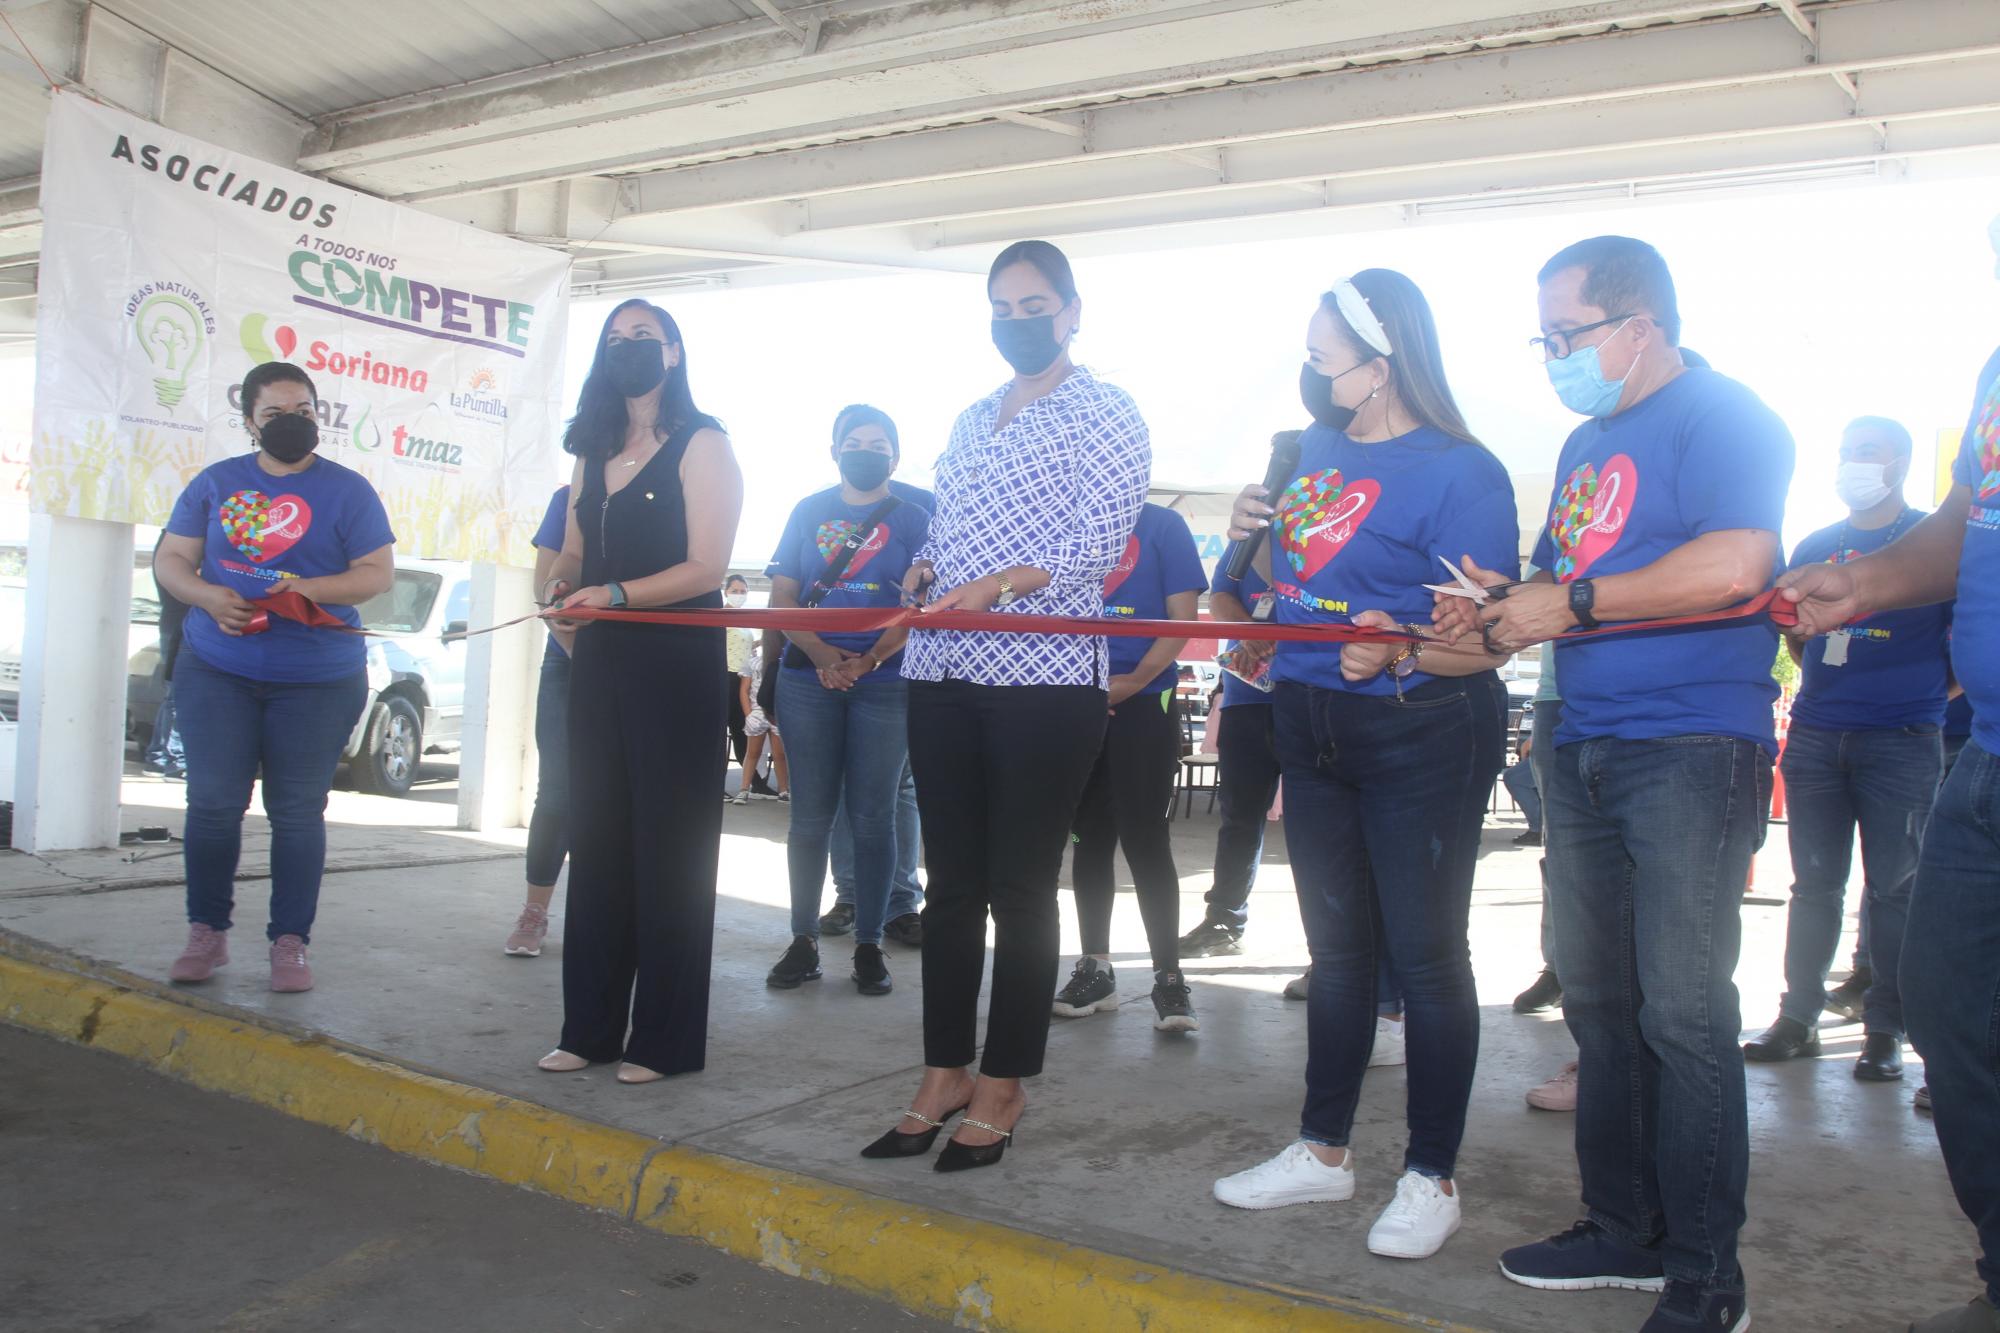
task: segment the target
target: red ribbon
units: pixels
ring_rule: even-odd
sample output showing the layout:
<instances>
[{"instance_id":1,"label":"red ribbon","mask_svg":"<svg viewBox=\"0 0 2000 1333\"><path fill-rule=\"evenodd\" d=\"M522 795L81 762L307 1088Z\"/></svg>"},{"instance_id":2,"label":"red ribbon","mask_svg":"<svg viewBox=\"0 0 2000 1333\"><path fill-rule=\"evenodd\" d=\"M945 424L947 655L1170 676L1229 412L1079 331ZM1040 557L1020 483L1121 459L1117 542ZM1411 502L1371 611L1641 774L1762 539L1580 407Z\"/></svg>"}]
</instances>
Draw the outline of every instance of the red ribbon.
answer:
<instances>
[{"instance_id":1,"label":"red ribbon","mask_svg":"<svg viewBox=\"0 0 2000 1333\"><path fill-rule=\"evenodd\" d=\"M789 608L686 610L577 607L561 611L553 608L449 637L472 637L538 619L556 619L792 631L870 633L903 626L939 630L1161 638L1212 637L1261 641L1301 641L1331 643L1399 644L1427 639L1400 628L1382 629L1339 624L1069 617L962 611L924 612L914 608ZM1766 618L1782 628L1797 624L1796 608L1773 589L1735 608L1710 613L1608 624L1593 630L1571 630L1557 641ZM306 625L363 634L295 591L281 588L262 598L246 634L267 629L271 614Z\"/></svg>"}]
</instances>

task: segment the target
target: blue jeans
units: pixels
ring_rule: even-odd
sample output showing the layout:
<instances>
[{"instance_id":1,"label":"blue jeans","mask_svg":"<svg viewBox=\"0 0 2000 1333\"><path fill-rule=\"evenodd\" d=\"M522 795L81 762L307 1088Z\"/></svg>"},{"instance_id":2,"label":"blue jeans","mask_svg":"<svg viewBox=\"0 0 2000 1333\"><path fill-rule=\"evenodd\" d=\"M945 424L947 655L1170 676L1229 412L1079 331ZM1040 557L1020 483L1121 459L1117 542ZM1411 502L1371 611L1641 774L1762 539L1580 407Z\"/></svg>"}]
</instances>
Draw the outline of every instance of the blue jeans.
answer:
<instances>
[{"instance_id":1,"label":"blue jeans","mask_svg":"<svg viewBox=\"0 0 2000 1333\"><path fill-rule=\"evenodd\" d=\"M190 650L182 651L176 665L176 700L188 770L184 849L189 921L223 931L231 927L242 820L261 767L263 803L271 828L271 904L267 938L295 935L309 942L325 860L324 807L337 764L368 696L365 672L322 683L264 682L217 670Z\"/></svg>"},{"instance_id":2,"label":"blue jeans","mask_svg":"<svg viewBox=\"0 0 2000 1333\"><path fill-rule=\"evenodd\" d=\"M890 921L921 911L925 897L918 876L921 841L915 783L907 760L902 771L895 814L896 860L886 919ZM834 821L830 846L831 868L836 890L836 903L854 905L855 866L853 840L844 800Z\"/></svg>"},{"instance_id":3,"label":"blue jeans","mask_svg":"<svg viewBox=\"0 0 2000 1333\"><path fill-rule=\"evenodd\" d=\"M1982 1254L1977 1266L1990 1298L2000 1304L2000 1153L1995 1152L1995 1127L2000 1125L2000 759L1974 742L1964 746L1936 803L1925 836L1903 942L1902 990L1910 1037L1923 1058L1939 1143L1959 1204L1977 1230Z\"/></svg>"},{"instance_id":4,"label":"blue jeans","mask_svg":"<svg viewBox=\"0 0 2000 1333\"><path fill-rule=\"evenodd\" d=\"M1532 764L1522 759L1503 770L1502 782L1524 815L1530 832L1541 833L1543 829L1543 817L1541 796L1535 781Z\"/></svg>"},{"instance_id":5,"label":"blue jeans","mask_svg":"<svg viewBox=\"0 0 2000 1333\"><path fill-rule=\"evenodd\" d=\"M185 769L184 748L178 731L173 679L169 677L163 681L163 689L147 747L143 756L144 763L165 769Z\"/></svg>"},{"instance_id":6,"label":"blue jeans","mask_svg":"<svg viewBox=\"0 0 2000 1333\"><path fill-rule=\"evenodd\" d=\"M1753 852L1769 807L1771 759L1753 742L1728 737L1693 735L1654 740L1587 739L1557 748L1546 803L1549 883L1566 1020L1578 1044L1580 1069L1576 1146L1584 1202L1591 1220L1627 1243L1661 1247L1666 1277L1711 1289L1740 1280L1736 1239L1745 1217L1748 1147L1739 996L1732 979L1740 951L1742 898Z\"/></svg>"},{"instance_id":7,"label":"blue jeans","mask_svg":"<svg viewBox=\"0 0 2000 1333\"><path fill-rule=\"evenodd\" d=\"M1274 691L1275 738L1285 782L1285 828L1312 965L1308 1002L1308 1054L1301 1138L1333 1146L1347 1146L1363 1075L1372 1049L1384 956L1403 992L1408 1048L1407 1168L1442 1179L1453 1175L1477 1056L1479 1015L1466 938L1475 847L1469 838L1477 712L1462 681L1437 680L1414 688L1405 701L1283 682Z\"/></svg>"},{"instance_id":8,"label":"blue jeans","mask_svg":"<svg viewBox=\"0 0 2000 1333\"><path fill-rule=\"evenodd\" d=\"M1274 746L1272 704L1252 701L1214 710L1207 725L1219 728L1216 737L1217 766L1216 781L1221 820L1217 835L1212 887L1205 896L1207 920L1238 929L1247 925L1247 905L1261 861L1268 813L1277 793L1281 774Z\"/></svg>"},{"instance_id":9,"label":"blue jeans","mask_svg":"<svg viewBox=\"0 0 2000 1333\"><path fill-rule=\"evenodd\" d=\"M554 886L568 853L569 763L568 703L571 674L571 657L550 645L545 652L541 666L535 727L538 756L537 792L529 823L525 876L530 886Z\"/></svg>"},{"instance_id":10,"label":"blue jeans","mask_svg":"<svg viewBox=\"0 0 2000 1333\"><path fill-rule=\"evenodd\" d=\"M1814 1028L1825 1005L1825 980L1838 948L1857 825L1860 832L1864 881L1862 906L1871 963L1871 983L1864 1000L1865 1031L1902 1035L1904 1027L1897 968L1922 837L1942 772L1942 747L1936 726L1839 731L1793 724L1781 764L1787 796L1791 858L1795 876L1790 903L1785 958L1786 989L1779 1013Z\"/></svg>"},{"instance_id":11,"label":"blue jeans","mask_svg":"<svg viewBox=\"0 0 2000 1333\"><path fill-rule=\"evenodd\" d=\"M907 684L899 678L879 679L844 691L826 689L812 673L783 668L777 682L779 715L783 720L792 796L787 850L792 899L791 934L816 938L835 813L845 804L854 847L856 943L880 944L897 854L896 804L907 759Z\"/></svg>"}]
</instances>

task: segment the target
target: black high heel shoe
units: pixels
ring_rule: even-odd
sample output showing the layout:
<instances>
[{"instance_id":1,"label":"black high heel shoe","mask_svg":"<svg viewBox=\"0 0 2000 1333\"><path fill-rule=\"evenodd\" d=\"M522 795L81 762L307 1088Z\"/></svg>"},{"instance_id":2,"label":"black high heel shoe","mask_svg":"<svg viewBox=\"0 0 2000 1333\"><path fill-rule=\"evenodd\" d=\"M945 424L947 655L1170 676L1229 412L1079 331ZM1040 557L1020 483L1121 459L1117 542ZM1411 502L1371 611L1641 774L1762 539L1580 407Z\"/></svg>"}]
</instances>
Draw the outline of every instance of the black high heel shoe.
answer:
<instances>
[{"instance_id":1,"label":"black high heel shoe","mask_svg":"<svg viewBox=\"0 0 2000 1333\"><path fill-rule=\"evenodd\" d=\"M947 1112L941 1119L934 1120L913 1110L905 1111L905 1117L916 1119L927 1125L929 1129L913 1134L906 1134L894 1128L861 1150L861 1157L872 1159L883 1159L919 1156L928 1152L947 1121L968 1109L969 1103Z\"/></svg>"},{"instance_id":2,"label":"black high heel shoe","mask_svg":"<svg viewBox=\"0 0 2000 1333\"><path fill-rule=\"evenodd\" d=\"M1000 1135L1000 1141L987 1145L967 1145L954 1139L948 1140L934 1165L934 1170L940 1172L956 1172L991 1166L1000 1162L1015 1132L968 1118L961 1121L962 1125Z\"/></svg>"}]
</instances>

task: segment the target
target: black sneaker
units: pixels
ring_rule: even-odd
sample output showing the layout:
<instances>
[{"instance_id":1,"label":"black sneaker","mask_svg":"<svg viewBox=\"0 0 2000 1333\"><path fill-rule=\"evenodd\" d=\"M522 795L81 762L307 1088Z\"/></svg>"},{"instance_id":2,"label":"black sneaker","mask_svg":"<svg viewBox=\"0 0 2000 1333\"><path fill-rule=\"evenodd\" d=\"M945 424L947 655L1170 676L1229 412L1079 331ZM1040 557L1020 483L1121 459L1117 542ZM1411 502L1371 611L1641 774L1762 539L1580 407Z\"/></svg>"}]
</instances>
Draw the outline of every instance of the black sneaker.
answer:
<instances>
[{"instance_id":1,"label":"black sneaker","mask_svg":"<svg viewBox=\"0 0 2000 1333\"><path fill-rule=\"evenodd\" d=\"M862 995L886 995L892 990L892 981L880 945L862 943L856 946L853 957L852 979Z\"/></svg>"},{"instance_id":2,"label":"black sneaker","mask_svg":"<svg viewBox=\"0 0 2000 1333\"><path fill-rule=\"evenodd\" d=\"M855 909L852 903L838 902L831 910L819 918L818 925L822 936L843 936L852 932L856 916Z\"/></svg>"},{"instance_id":3,"label":"black sneaker","mask_svg":"<svg viewBox=\"0 0 2000 1333\"><path fill-rule=\"evenodd\" d=\"M1051 1003L1054 1015L1070 1018L1079 1018L1101 1011L1115 1010L1119 1004L1114 968L1087 955L1075 965L1071 978Z\"/></svg>"},{"instance_id":4,"label":"black sneaker","mask_svg":"<svg viewBox=\"0 0 2000 1333\"><path fill-rule=\"evenodd\" d=\"M923 944L923 933L920 915L914 911L897 917L886 924L884 928L885 937L891 941L912 949L920 949Z\"/></svg>"},{"instance_id":5,"label":"black sneaker","mask_svg":"<svg viewBox=\"0 0 2000 1333\"><path fill-rule=\"evenodd\" d=\"M1824 1009L1849 1021L1858 1021L1863 1017L1865 994L1872 984L1872 977L1867 971L1857 971L1827 994Z\"/></svg>"},{"instance_id":6,"label":"black sneaker","mask_svg":"<svg viewBox=\"0 0 2000 1333\"><path fill-rule=\"evenodd\" d=\"M1535 1014L1558 1008L1562 1005L1563 993L1561 985L1554 971L1545 968L1531 985L1515 998L1512 1005L1513 1011L1518 1014Z\"/></svg>"},{"instance_id":7,"label":"black sneaker","mask_svg":"<svg viewBox=\"0 0 2000 1333\"><path fill-rule=\"evenodd\" d=\"M798 988L806 981L822 978L817 942L808 936L796 936L783 956L767 975L767 985L773 988L786 989Z\"/></svg>"},{"instance_id":8,"label":"black sneaker","mask_svg":"<svg viewBox=\"0 0 2000 1333\"><path fill-rule=\"evenodd\" d=\"M1197 1030L1199 1025L1195 1017L1189 988L1183 975L1176 971L1161 971L1156 973L1156 984L1152 991L1152 1001L1156 1011L1155 1030L1166 1032L1189 1032Z\"/></svg>"},{"instance_id":9,"label":"black sneaker","mask_svg":"<svg viewBox=\"0 0 2000 1333\"><path fill-rule=\"evenodd\" d=\"M1512 840L1513 845L1527 847L1540 847L1544 845L1544 838L1540 832L1529 830L1516 835Z\"/></svg>"},{"instance_id":10,"label":"black sneaker","mask_svg":"<svg viewBox=\"0 0 2000 1333\"><path fill-rule=\"evenodd\" d=\"M1239 955L1244 951L1240 940L1244 929L1211 919L1207 919L1183 936L1178 943L1178 951L1182 957L1193 958L1232 955Z\"/></svg>"},{"instance_id":11,"label":"black sneaker","mask_svg":"<svg viewBox=\"0 0 2000 1333\"><path fill-rule=\"evenodd\" d=\"M1745 1290L1741 1286L1707 1289L1686 1282L1670 1281L1651 1315L1641 1327L1640 1333L1736 1333L1749 1327L1750 1321Z\"/></svg>"},{"instance_id":12,"label":"black sneaker","mask_svg":"<svg viewBox=\"0 0 2000 1333\"><path fill-rule=\"evenodd\" d=\"M1503 1275L1517 1283L1543 1290L1591 1290L1607 1288L1660 1292L1667 1286L1659 1249L1624 1243L1589 1220L1579 1221L1567 1231L1545 1240L1505 1251L1498 1264Z\"/></svg>"}]
</instances>

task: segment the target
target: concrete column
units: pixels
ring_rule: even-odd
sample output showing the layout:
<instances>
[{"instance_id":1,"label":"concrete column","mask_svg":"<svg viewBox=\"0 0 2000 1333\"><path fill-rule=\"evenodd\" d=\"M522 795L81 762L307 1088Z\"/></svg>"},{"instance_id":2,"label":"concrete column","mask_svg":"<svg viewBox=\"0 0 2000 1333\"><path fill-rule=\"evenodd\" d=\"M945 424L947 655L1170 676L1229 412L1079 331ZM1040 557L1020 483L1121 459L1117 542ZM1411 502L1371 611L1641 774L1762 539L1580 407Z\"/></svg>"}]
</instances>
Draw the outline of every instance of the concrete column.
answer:
<instances>
[{"instance_id":1,"label":"concrete column","mask_svg":"<svg viewBox=\"0 0 2000 1333\"><path fill-rule=\"evenodd\" d=\"M12 846L31 853L118 845L134 535L132 525L37 514L31 515Z\"/></svg>"},{"instance_id":2,"label":"concrete column","mask_svg":"<svg viewBox=\"0 0 2000 1333\"><path fill-rule=\"evenodd\" d=\"M473 830L512 828L524 823L532 808L537 758L534 736L535 703L545 631L535 625L522 625L468 640L457 826ZM481 562L473 564L471 624L474 628L512 619L535 609L531 570Z\"/></svg>"}]
</instances>

